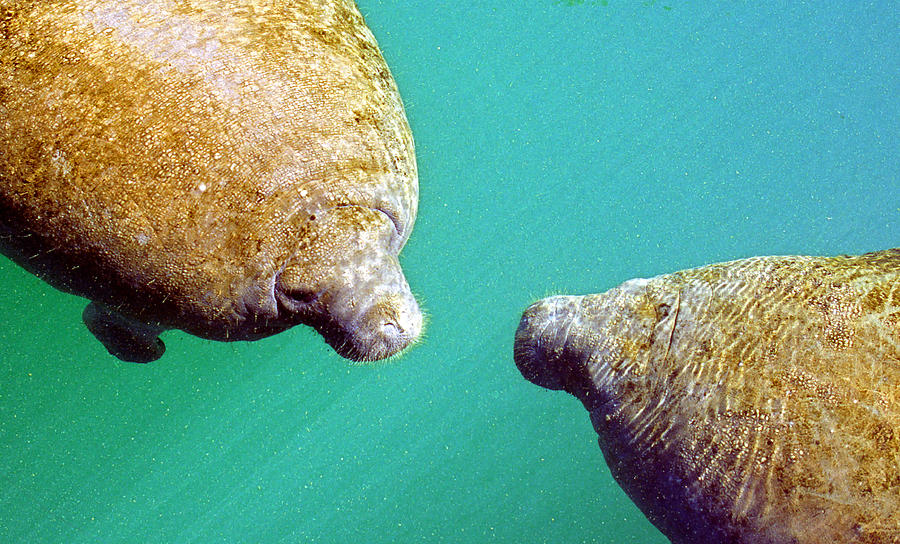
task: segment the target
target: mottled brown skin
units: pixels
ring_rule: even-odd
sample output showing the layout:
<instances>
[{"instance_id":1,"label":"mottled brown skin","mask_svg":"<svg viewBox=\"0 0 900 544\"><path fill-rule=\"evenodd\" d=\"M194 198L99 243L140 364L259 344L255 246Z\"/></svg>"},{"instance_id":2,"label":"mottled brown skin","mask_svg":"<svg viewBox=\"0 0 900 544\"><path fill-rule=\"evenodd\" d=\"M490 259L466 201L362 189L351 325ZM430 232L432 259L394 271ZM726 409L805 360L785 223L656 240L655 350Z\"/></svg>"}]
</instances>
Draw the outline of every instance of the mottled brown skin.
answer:
<instances>
[{"instance_id":1,"label":"mottled brown skin","mask_svg":"<svg viewBox=\"0 0 900 544\"><path fill-rule=\"evenodd\" d=\"M566 390L580 399L590 413L603 453L614 477L650 520L675 543L836 543L883 544L900 542L900 248L851 257L761 257L711 265L645 280L632 280L603 294L543 299L526 310L516 335L515 360L524 377L543 387Z\"/></svg>"},{"instance_id":2,"label":"mottled brown skin","mask_svg":"<svg viewBox=\"0 0 900 544\"><path fill-rule=\"evenodd\" d=\"M413 142L397 90L373 38L352 0L38 0L0 0L0 246L6 255L58 288L94 300L85 312L85 323L116 357L145 362L163 354L159 333L172 327L215 340L253 340L302 323L314 326L343 357L370 361L395 354L419 337L423 319L396 259L416 220L418 189Z\"/></svg>"}]
</instances>

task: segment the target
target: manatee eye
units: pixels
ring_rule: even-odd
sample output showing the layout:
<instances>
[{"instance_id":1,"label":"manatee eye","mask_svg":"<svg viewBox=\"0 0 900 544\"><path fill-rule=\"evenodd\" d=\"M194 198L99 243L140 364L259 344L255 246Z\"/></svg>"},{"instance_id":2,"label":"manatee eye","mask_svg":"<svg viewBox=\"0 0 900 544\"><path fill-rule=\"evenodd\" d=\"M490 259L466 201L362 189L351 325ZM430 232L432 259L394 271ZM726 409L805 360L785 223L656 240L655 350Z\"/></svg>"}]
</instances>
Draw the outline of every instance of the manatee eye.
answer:
<instances>
[{"instance_id":1,"label":"manatee eye","mask_svg":"<svg viewBox=\"0 0 900 544\"><path fill-rule=\"evenodd\" d=\"M309 304L315 302L318 298L318 293L312 291L296 289L292 290L284 291L284 295L285 295L294 301L304 304Z\"/></svg>"}]
</instances>

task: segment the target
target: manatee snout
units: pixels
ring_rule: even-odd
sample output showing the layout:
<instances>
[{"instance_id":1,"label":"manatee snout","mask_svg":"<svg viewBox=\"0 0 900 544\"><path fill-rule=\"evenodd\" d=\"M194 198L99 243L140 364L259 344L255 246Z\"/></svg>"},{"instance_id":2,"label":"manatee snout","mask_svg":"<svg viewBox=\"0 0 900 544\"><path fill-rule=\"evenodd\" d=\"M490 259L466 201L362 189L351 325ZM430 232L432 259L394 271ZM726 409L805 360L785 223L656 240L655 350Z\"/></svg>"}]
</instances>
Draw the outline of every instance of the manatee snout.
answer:
<instances>
[{"instance_id":1,"label":"manatee snout","mask_svg":"<svg viewBox=\"0 0 900 544\"><path fill-rule=\"evenodd\" d=\"M663 348L671 333L670 327L662 331L655 327L660 318L656 309L656 299L647 294L648 279L634 279L602 294L579 296L556 296L537 301L525 310L516 334L514 352L515 362L525 378L539 386L549 389L566 391L580 399L589 411L622 398L629 381L646 373L647 351L655 342ZM654 331L659 333L658 340L653 337ZM678 303L672 298L671 305Z\"/></svg>"},{"instance_id":2,"label":"manatee snout","mask_svg":"<svg viewBox=\"0 0 900 544\"><path fill-rule=\"evenodd\" d=\"M370 361L382 359L397 354L416 341L420 335L423 327L423 317L420 309L398 267L398 284L383 290L378 289L360 304L345 299L335 306L345 312L336 319L339 326L332 330L319 327L319 331L330 345L340 354L349 359L359 361Z\"/></svg>"},{"instance_id":3,"label":"manatee snout","mask_svg":"<svg viewBox=\"0 0 900 544\"><path fill-rule=\"evenodd\" d=\"M514 351L514 360L523 377L542 387L554 390L569 389L576 377L572 375L572 370L567 360L566 339L573 322L573 312L577 309L580 297L568 296L554 296L536 302L527 308L523 314L515 336Z\"/></svg>"},{"instance_id":4,"label":"manatee snout","mask_svg":"<svg viewBox=\"0 0 900 544\"><path fill-rule=\"evenodd\" d=\"M396 233L393 221L382 212L360 207L347 207L334 210L321 220L310 237L315 247L322 248L332 259L309 259L310 251L299 254L293 262L288 263L276 280L275 295L281 313L294 316L293 320L314 327L341 356L356 361L371 361L383 359L399 353L419 339L423 328L423 315L410 289L391 243ZM355 224L354 230L335 227Z\"/></svg>"},{"instance_id":5,"label":"manatee snout","mask_svg":"<svg viewBox=\"0 0 900 544\"><path fill-rule=\"evenodd\" d=\"M315 328L340 356L356 361L373 361L383 359L399 353L416 341L420 335L423 327L422 313L405 279L396 258L387 259L376 277L351 279L353 274L339 276L334 279L350 280L340 285L333 284L318 292L312 293L289 288L282 285L275 287L280 307L298 316L300 321Z\"/></svg>"}]
</instances>

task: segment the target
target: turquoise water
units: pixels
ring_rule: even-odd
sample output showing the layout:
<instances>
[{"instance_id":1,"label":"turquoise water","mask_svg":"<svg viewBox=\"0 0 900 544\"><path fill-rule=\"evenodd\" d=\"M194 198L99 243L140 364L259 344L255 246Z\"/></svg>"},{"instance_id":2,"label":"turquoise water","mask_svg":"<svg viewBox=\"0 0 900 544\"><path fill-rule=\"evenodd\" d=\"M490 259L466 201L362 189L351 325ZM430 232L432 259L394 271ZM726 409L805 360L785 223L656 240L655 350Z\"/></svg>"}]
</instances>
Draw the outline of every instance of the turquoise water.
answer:
<instances>
[{"instance_id":1,"label":"turquoise water","mask_svg":"<svg viewBox=\"0 0 900 544\"><path fill-rule=\"evenodd\" d=\"M431 542L666 543L609 476L584 408L565 393L545 391L522 380L512 361L512 337L522 309L536 298L554 293L598 292L632 278L751 255L856 253L900 245L899 133L900 17L896 2L727 2L721 10L669 2L411 2L366 0L359 3L398 81L417 141L421 181L420 218L402 257L408 279L430 313L426 340L400 360L372 366L349 366L304 327L252 344L213 343L170 331L165 358L145 366L114 361L79 323L84 301L53 290L2 258L0 267L0 542Z\"/></svg>"}]
</instances>

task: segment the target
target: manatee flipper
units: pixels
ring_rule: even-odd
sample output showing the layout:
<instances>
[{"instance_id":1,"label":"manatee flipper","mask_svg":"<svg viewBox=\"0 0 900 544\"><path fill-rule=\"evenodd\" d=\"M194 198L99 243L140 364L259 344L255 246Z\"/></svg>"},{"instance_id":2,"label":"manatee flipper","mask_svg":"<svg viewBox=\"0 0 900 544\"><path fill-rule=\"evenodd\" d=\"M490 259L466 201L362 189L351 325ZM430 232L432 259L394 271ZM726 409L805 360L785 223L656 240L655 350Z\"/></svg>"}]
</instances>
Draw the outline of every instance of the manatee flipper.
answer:
<instances>
[{"instance_id":1,"label":"manatee flipper","mask_svg":"<svg viewBox=\"0 0 900 544\"><path fill-rule=\"evenodd\" d=\"M92 302L86 306L82 317L87 328L106 348L110 354L124 361L139 363L148 363L158 359L165 353L165 346L159 335L164 329L160 327L146 324L129 318L103 305Z\"/></svg>"}]
</instances>

